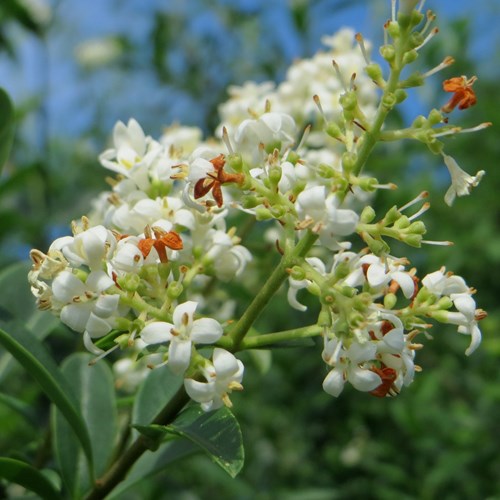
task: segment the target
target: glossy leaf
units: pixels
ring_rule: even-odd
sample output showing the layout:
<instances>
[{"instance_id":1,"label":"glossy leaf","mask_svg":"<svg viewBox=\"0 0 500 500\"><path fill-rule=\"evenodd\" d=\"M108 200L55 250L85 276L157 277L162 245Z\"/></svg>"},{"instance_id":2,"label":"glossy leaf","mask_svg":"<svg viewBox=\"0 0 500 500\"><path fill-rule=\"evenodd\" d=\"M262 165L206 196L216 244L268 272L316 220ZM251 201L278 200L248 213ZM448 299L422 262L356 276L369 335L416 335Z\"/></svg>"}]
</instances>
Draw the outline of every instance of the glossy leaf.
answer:
<instances>
[{"instance_id":1,"label":"glossy leaf","mask_svg":"<svg viewBox=\"0 0 500 500\"><path fill-rule=\"evenodd\" d=\"M89 435L85 424L77 408L75 397L54 360L38 339L29 332L20 324L12 323L9 327L9 333L0 328L0 342L38 383L43 391L62 413L74 432L81 444L89 463L92 464L92 452Z\"/></svg>"},{"instance_id":2,"label":"glossy leaf","mask_svg":"<svg viewBox=\"0 0 500 500\"><path fill-rule=\"evenodd\" d=\"M56 500L61 498L60 494L49 480L39 471L23 461L7 458L0 458L0 477L8 481L19 485L35 493L43 499L50 500Z\"/></svg>"},{"instance_id":3,"label":"glossy leaf","mask_svg":"<svg viewBox=\"0 0 500 500\"><path fill-rule=\"evenodd\" d=\"M61 369L78 400L80 412L86 423L91 440L95 467L95 474L98 476L104 473L112 454L117 428L116 403L113 376L109 367L104 360L89 367L89 363L94 357L87 353L76 353L65 360ZM91 486L89 472L84 463L81 447L68 424L59 411L54 411L53 418L54 449L64 483L73 497L80 497L81 493Z\"/></svg>"},{"instance_id":4,"label":"glossy leaf","mask_svg":"<svg viewBox=\"0 0 500 500\"><path fill-rule=\"evenodd\" d=\"M11 100L5 91L0 87L0 170L7 160L11 149L14 132L14 109Z\"/></svg>"},{"instance_id":5,"label":"glossy leaf","mask_svg":"<svg viewBox=\"0 0 500 500\"><path fill-rule=\"evenodd\" d=\"M238 474L244 464L244 452L240 427L235 417L228 409L224 407L212 412L205 412L198 406L192 406L185 410L171 425L165 426L156 425L144 426L135 426L139 431L145 435L154 439L163 434L165 439L170 439L174 436L185 438L190 441L201 449L233 478Z\"/></svg>"},{"instance_id":6,"label":"glossy leaf","mask_svg":"<svg viewBox=\"0 0 500 500\"><path fill-rule=\"evenodd\" d=\"M163 367L150 371L139 389L133 409L132 422L139 425L146 425L150 423L159 412L176 393L183 383L183 378L178 376L173 375L167 367Z\"/></svg>"}]
</instances>

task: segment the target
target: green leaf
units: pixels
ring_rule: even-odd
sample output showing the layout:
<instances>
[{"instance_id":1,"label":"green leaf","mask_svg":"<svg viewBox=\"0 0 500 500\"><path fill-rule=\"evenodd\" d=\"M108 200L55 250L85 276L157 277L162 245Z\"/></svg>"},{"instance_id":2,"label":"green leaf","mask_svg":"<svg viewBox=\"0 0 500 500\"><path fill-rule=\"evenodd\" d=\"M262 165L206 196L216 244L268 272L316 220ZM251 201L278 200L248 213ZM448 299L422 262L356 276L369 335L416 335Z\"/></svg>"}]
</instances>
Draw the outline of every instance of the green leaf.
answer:
<instances>
[{"instance_id":1,"label":"green leaf","mask_svg":"<svg viewBox=\"0 0 500 500\"><path fill-rule=\"evenodd\" d=\"M14 264L4 269L0 273L0 290L9 290L9 293L4 293L0 294L0 315L10 319L22 321L27 329L36 337L40 340L44 338L60 324L59 319L48 312L37 310L34 298L31 293L29 284L27 280L27 274L30 268L29 263L22 262ZM0 358L0 385L14 367L18 366L9 353L4 353Z\"/></svg>"},{"instance_id":2,"label":"green leaf","mask_svg":"<svg viewBox=\"0 0 500 500\"><path fill-rule=\"evenodd\" d=\"M36 415L32 406L17 398L0 392L0 403L13 410L27 420L33 426L37 424Z\"/></svg>"},{"instance_id":3,"label":"green leaf","mask_svg":"<svg viewBox=\"0 0 500 500\"><path fill-rule=\"evenodd\" d=\"M11 101L7 93L0 87L0 171L7 160L9 155L12 144L14 133L14 109Z\"/></svg>"},{"instance_id":4,"label":"green leaf","mask_svg":"<svg viewBox=\"0 0 500 500\"><path fill-rule=\"evenodd\" d=\"M109 366L104 360L90 367L88 363L95 358L89 353L75 353L64 361L61 369L78 400L80 412L86 422L91 441L96 475L99 476L104 473L110 460L116 438L117 426L117 414L113 375ZM91 476L85 467L80 445L70 427L59 411L54 411L53 420L54 449L64 483L74 498L78 498L87 489L91 486Z\"/></svg>"},{"instance_id":5,"label":"green leaf","mask_svg":"<svg viewBox=\"0 0 500 500\"><path fill-rule=\"evenodd\" d=\"M0 342L16 359L37 382L43 391L62 413L70 425L81 444L89 464L92 464L92 452L89 435L85 424L79 412L73 395L56 363L40 341L30 333L20 324L12 323L9 327L10 334L0 328Z\"/></svg>"},{"instance_id":6,"label":"green leaf","mask_svg":"<svg viewBox=\"0 0 500 500\"><path fill-rule=\"evenodd\" d=\"M135 426L139 431L148 437L155 438L162 434L166 440L176 436L187 439L196 445L229 474L234 479L244 465L244 451L240 427L234 415L225 407L213 412L205 412L198 406L192 406L185 410L171 425L165 426L156 425L142 426Z\"/></svg>"},{"instance_id":7,"label":"green leaf","mask_svg":"<svg viewBox=\"0 0 500 500\"><path fill-rule=\"evenodd\" d=\"M18 484L40 496L42 499L55 500L62 498L60 494L51 483L41 472L24 462L13 459L0 457L0 476L10 482Z\"/></svg>"},{"instance_id":8,"label":"green leaf","mask_svg":"<svg viewBox=\"0 0 500 500\"><path fill-rule=\"evenodd\" d=\"M139 389L135 402L132 415L132 423L140 425L148 425L160 411L176 393L183 383L183 377L173 375L168 368L159 368L153 370L149 373Z\"/></svg>"}]
</instances>

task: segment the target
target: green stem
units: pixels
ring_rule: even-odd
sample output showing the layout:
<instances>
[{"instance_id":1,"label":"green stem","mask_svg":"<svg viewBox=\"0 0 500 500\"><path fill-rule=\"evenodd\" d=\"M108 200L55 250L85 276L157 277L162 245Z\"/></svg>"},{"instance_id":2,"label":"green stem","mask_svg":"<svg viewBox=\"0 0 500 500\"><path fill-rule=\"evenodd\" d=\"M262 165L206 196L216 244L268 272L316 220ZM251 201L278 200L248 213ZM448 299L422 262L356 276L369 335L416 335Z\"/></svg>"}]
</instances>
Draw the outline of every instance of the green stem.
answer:
<instances>
[{"instance_id":1,"label":"green stem","mask_svg":"<svg viewBox=\"0 0 500 500\"><path fill-rule=\"evenodd\" d=\"M101 479L97 481L94 488L85 499L87 500L102 500L123 480L130 469L137 461L150 447L151 440L141 434L112 466ZM170 424L187 403L190 400L182 386L173 397L150 424L165 425Z\"/></svg>"},{"instance_id":2,"label":"green stem","mask_svg":"<svg viewBox=\"0 0 500 500\"><path fill-rule=\"evenodd\" d=\"M257 349L270 346L282 342L303 338L315 337L321 334L322 330L321 326L315 324L309 326L283 331L256 336L248 337L242 340L240 347L241 350L252 349Z\"/></svg>"},{"instance_id":3,"label":"green stem","mask_svg":"<svg viewBox=\"0 0 500 500\"><path fill-rule=\"evenodd\" d=\"M240 345L243 339L255 321L288 276L287 269L295 265L298 259L304 257L318 238L317 234L308 231L305 236L301 239L289 254L285 253L280 262L271 275L242 315L233 328L230 335L233 342L233 350L236 351L240 349Z\"/></svg>"}]
</instances>

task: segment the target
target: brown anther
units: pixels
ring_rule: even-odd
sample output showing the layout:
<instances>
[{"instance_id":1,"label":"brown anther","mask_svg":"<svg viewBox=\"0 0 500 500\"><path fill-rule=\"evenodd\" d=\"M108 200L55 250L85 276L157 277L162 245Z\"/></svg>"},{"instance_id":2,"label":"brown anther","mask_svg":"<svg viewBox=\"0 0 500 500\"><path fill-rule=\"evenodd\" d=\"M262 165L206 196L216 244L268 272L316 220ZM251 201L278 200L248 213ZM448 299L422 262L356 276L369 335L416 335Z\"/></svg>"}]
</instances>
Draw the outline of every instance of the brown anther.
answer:
<instances>
[{"instance_id":1,"label":"brown anther","mask_svg":"<svg viewBox=\"0 0 500 500\"><path fill-rule=\"evenodd\" d=\"M377 388L370 392L373 396L380 397L384 397L388 395L392 395L390 391L396 388L393 388L393 384L397 377L397 372L393 369L383 365L383 368L371 368L371 372L372 371L379 375L382 380L382 382Z\"/></svg>"},{"instance_id":2,"label":"brown anther","mask_svg":"<svg viewBox=\"0 0 500 500\"><path fill-rule=\"evenodd\" d=\"M482 309L477 309L475 312L475 319L476 321L480 321L487 317L487 312Z\"/></svg>"},{"instance_id":3,"label":"brown anther","mask_svg":"<svg viewBox=\"0 0 500 500\"><path fill-rule=\"evenodd\" d=\"M168 263L168 258L166 252L166 248L174 250L181 250L183 247L183 243L179 234L174 231L165 231L158 227L152 229L148 226L145 227L144 233L146 237L140 240L137 245L144 258L148 256L152 248L155 248L162 263Z\"/></svg>"}]
</instances>

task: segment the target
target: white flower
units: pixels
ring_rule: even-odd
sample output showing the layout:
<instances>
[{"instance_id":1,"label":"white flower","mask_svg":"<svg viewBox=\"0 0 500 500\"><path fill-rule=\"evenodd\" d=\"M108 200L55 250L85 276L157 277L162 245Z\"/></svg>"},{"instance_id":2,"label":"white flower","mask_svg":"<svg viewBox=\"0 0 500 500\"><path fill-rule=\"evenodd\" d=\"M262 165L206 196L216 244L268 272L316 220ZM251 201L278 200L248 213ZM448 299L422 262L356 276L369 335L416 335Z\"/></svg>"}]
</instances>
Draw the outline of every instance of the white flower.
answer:
<instances>
[{"instance_id":1,"label":"white flower","mask_svg":"<svg viewBox=\"0 0 500 500\"><path fill-rule=\"evenodd\" d=\"M173 316L173 324L166 322L153 322L145 326L141 333L142 340L147 344L169 343L168 360L168 365L174 374L181 374L186 370L190 363L192 347L192 343L210 344L215 342L222 336L223 332L222 326L215 320L211 318L203 318L194 320L194 313L199 303L192 301L188 301L180 304L174 309Z\"/></svg>"},{"instance_id":2,"label":"white flower","mask_svg":"<svg viewBox=\"0 0 500 500\"><path fill-rule=\"evenodd\" d=\"M331 249L339 249L339 244L338 238L352 234L354 232L359 221L359 216L352 210L338 208L339 201L335 195L331 194L327 196L327 194L325 186L314 186L303 191L298 195L296 205L299 216L306 221L311 219L315 224L313 230L319 233L321 243Z\"/></svg>"},{"instance_id":3,"label":"white flower","mask_svg":"<svg viewBox=\"0 0 500 500\"><path fill-rule=\"evenodd\" d=\"M439 270L425 276L422 280L422 285L430 291L433 294L440 298L443 295L447 295L459 293L465 293L469 291L469 288L461 276L450 274L445 274L445 269L444 267Z\"/></svg>"},{"instance_id":4,"label":"white flower","mask_svg":"<svg viewBox=\"0 0 500 500\"><path fill-rule=\"evenodd\" d=\"M306 306L297 301L297 294L299 290L306 288L313 283L308 279L297 280L289 276L289 287L287 295L287 299L291 307L302 312L307 310L307 306ZM317 271L324 276L326 273L326 269L324 264L319 258L315 257L310 257L305 259L307 263L313 267Z\"/></svg>"},{"instance_id":5,"label":"white flower","mask_svg":"<svg viewBox=\"0 0 500 500\"><path fill-rule=\"evenodd\" d=\"M325 362L333 368L324 379L323 384L323 389L329 394L336 397L339 396L342 391L346 381L350 382L358 391L368 392L377 388L382 382L381 377L376 373L365 366L366 362L375 359L376 353L376 345L370 341L362 344L355 342L346 350L343 345L342 341L336 338L328 339L325 336L324 348L322 356Z\"/></svg>"},{"instance_id":6,"label":"white flower","mask_svg":"<svg viewBox=\"0 0 500 500\"><path fill-rule=\"evenodd\" d=\"M471 190L478 185L485 173L483 170L478 171L474 177L470 175L459 167L456 161L450 156L443 154L444 161L450 174L452 183L445 195L445 202L450 206L451 206L456 196L464 196L470 194Z\"/></svg>"},{"instance_id":7,"label":"white flower","mask_svg":"<svg viewBox=\"0 0 500 500\"><path fill-rule=\"evenodd\" d=\"M229 396L232 390L242 390L241 382L243 377L244 369L244 364L231 353L221 348L215 348L213 355L213 367L204 370L204 375L207 382L202 382L192 379L185 379L184 384L186 391L190 398L199 403L204 411L210 411L219 408L223 405L232 406Z\"/></svg>"},{"instance_id":8,"label":"white flower","mask_svg":"<svg viewBox=\"0 0 500 500\"><path fill-rule=\"evenodd\" d=\"M92 271L87 277L86 281L82 282L77 276L68 271L61 271L52 283L52 293L53 307L59 307L61 321L75 331L84 333L84 343L87 349L95 354L100 354L102 351L93 345L92 338L99 338L109 333L114 326L115 317L118 313L119 301L119 295L108 295L103 293L115 283L104 271Z\"/></svg>"},{"instance_id":9,"label":"white flower","mask_svg":"<svg viewBox=\"0 0 500 500\"><path fill-rule=\"evenodd\" d=\"M116 240L110 230L103 226L99 225L88 229L75 235L74 237L63 237L54 241L48 252L60 250L64 256L73 266L78 267L82 265L88 266L91 271L102 269L105 263L108 252L112 251L116 244Z\"/></svg>"}]
</instances>

